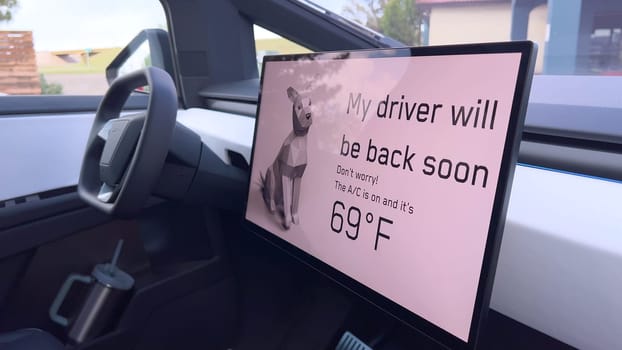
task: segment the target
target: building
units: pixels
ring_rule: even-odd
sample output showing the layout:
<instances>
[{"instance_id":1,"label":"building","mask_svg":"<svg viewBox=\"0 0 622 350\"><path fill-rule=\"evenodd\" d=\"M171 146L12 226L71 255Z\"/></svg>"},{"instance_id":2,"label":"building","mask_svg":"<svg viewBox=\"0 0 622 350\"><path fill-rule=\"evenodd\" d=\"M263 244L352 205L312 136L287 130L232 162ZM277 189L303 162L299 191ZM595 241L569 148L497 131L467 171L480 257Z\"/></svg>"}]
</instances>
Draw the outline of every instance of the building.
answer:
<instances>
[{"instance_id":1,"label":"building","mask_svg":"<svg viewBox=\"0 0 622 350\"><path fill-rule=\"evenodd\" d=\"M0 31L0 95L27 94L41 94L41 87L35 57L33 42L32 32L28 31Z\"/></svg>"},{"instance_id":2,"label":"building","mask_svg":"<svg viewBox=\"0 0 622 350\"><path fill-rule=\"evenodd\" d=\"M616 0L417 0L418 9L425 14L423 43L432 45L439 44L517 40L533 40L539 44L539 51L536 72L548 74L622 74L622 1Z\"/></svg>"}]
</instances>

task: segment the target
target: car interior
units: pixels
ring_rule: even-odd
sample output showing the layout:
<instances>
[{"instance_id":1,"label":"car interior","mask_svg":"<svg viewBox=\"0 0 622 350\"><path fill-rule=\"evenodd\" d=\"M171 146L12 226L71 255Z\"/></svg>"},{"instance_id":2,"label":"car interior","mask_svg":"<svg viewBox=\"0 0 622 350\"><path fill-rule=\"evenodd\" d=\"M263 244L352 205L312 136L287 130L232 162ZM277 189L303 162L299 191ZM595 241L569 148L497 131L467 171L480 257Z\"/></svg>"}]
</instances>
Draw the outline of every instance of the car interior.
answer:
<instances>
[{"instance_id":1,"label":"car interior","mask_svg":"<svg viewBox=\"0 0 622 350\"><path fill-rule=\"evenodd\" d=\"M165 13L166 28L143 28L114 58L106 69L107 91L102 95L0 95L0 346L0 350L113 349L337 349L612 349L621 348L622 310L622 103L618 95L622 88L622 6L615 0L504 0L474 1L412 1L425 13L420 28L425 46L403 50L404 43L343 17L315 2L304 0L152 0ZM297 213L273 197L301 190L279 183L269 194L272 173L305 171L305 179L313 177L311 157L306 171L296 151L300 122L313 133L326 126L313 108L313 126L308 108L296 119L296 106L312 105L300 89L278 89L287 108L282 118L292 133L286 146L294 151L293 166L259 164L260 142L281 144L284 137L268 132L279 127L269 123L272 91L268 84L278 63L309 64L328 70L322 62L356 62L364 57L372 59L451 56L464 63L473 54L522 52L511 82L511 123L499 144L499 179L475 177L463 186L494 184L484 234L484 265L477 265L476 285L477 301L468 312L467 338L460 338L415 310L406 310L393 299L313 255L318 251L271 237L276 234L250 217L251 194L261 177L262 197L280 231L298 227ZM454 10L475 19L475 8L508 8L515 14L505 43L438 46L434 40L435 17ZM609 47L615 46L619 66L598 73L581 71L592 57L600 57L584 28L594 35L602 27L610 28ZM309 50L297 56L265 56L255 47L255 34L260 26ZM519 24L544 5L548 10L546 39L539 43ZM379 216L352 206L340 225L375 225ZM310 221L315 234L336 232L333 197L321 222ZM375 255L344 253L347 266L368 263ZM349 157L356 158L353 140L339 134L332 143L349 149ZM146 68L127 64L137 56L146 48L150 57ZM470 67L437 64L440 73L455 70L468 77ZM568 50L572 51L573 73L562 72ZM434 119L424 107L420 129ZM309 87L322 79L318 74L305 78ZM406 280L410 277L386 272L387 279ZM452 144L452 140L438 135L434 144ZM351 223L352 207L358 211L358 223ZM492 99L477 104L492 110ZM450 33L470 30L454 25ZM526 40L536 41L537 55ZM347 106L358 106L351 94ZM382 223L377 223L375 249ZM346 93L327 90L326 95Z\"/></svg>"}]
</instances>

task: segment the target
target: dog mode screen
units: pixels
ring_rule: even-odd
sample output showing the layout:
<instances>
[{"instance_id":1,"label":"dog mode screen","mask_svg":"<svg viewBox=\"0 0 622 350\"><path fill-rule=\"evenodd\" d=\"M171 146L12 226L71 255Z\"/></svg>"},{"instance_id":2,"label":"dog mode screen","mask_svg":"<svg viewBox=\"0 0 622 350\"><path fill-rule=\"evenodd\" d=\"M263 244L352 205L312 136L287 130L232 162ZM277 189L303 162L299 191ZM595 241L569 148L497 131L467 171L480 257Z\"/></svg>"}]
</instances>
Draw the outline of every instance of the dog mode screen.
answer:
<instances>
[{"instance_id":1,"label":"dog mode screen","mask_svg":"<svg viewBox=\"0 0 622 350\"><path fill-rule=\"evenodd\" d=\"M264 68L253 155L246 219L286 241L466 342L472 318L519 68L521 53L480 54L374 58L324 59L320 56L295 60L267 61Z\"/></svg>"}]
</instances>

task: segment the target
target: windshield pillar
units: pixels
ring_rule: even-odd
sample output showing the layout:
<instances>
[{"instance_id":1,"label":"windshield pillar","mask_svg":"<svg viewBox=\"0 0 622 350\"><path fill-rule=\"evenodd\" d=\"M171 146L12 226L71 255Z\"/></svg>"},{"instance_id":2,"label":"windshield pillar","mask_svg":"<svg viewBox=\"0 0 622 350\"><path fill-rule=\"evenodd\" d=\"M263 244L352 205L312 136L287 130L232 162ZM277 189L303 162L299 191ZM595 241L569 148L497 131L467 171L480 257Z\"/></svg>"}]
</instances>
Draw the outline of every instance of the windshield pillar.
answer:
<instances>
[{"instance_id":1,"label":"windshield pillar","mask_svg":"<svg viewBox=\"0 0 622 350\"><path fill-rule=\"evenodd\" d=\"M581 19L581 10L582 0L548 0L548 14L546 44L544 52L544 73L557 75L564 74L574 74L576 69L576 62L577 58Z\"/></svg>"}]
</instances>

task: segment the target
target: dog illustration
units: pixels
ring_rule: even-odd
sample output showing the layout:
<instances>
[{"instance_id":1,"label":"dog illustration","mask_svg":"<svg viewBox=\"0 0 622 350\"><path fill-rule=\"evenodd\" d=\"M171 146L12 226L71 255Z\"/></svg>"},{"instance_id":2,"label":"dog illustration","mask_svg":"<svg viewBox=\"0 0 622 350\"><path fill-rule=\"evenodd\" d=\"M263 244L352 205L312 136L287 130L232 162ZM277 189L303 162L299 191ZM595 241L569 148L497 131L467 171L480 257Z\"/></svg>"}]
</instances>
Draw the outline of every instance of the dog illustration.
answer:
<instances>
[{"instance_id":1,"label":"dog illustration","mask_svg":"<svg viewBox=\"0 0 622 350\"><path fill-rule=\"evenodd\" d=\"M293 104L292 110L293 130L285 139L276 158L273 163L267 170L265 176L261 175L261 189L264 202L271 213L278 212L283 228L289 229L292 224L299 224L298 207L299 203L301 179L307 165L307 133L312 122L311 99L303 94L299 94L293 87L288 87L287 95Z\"/></svg>"}]
</instances>

